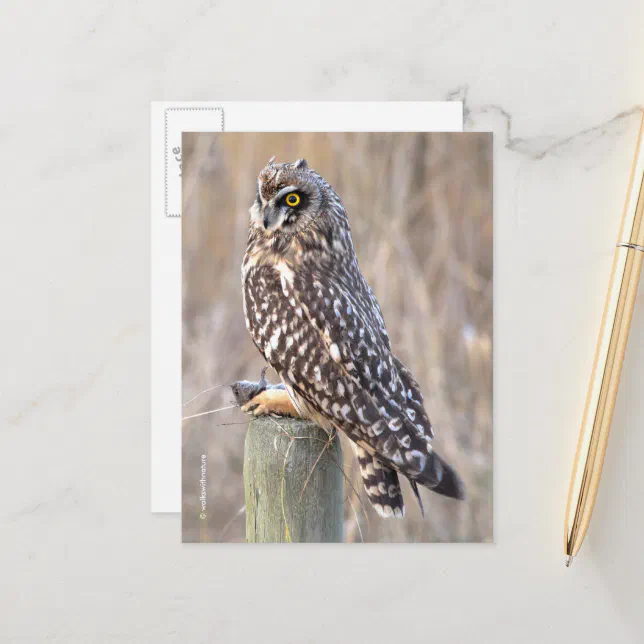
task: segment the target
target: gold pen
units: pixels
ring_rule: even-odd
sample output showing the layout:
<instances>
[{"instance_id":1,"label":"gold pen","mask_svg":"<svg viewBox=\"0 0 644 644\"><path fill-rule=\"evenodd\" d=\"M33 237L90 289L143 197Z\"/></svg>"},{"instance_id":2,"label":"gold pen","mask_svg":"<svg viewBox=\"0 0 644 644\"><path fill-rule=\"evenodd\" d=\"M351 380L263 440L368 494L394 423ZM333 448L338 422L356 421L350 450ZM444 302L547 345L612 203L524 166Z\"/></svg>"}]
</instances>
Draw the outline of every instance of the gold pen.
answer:
<instances>
[{"instance_id":1,"label":"gold pen","mask_svg":"<svg viewBox=\"0 0 644 644\"><path fill-rule=\"evenodd\" d=\"M615 253L609 287L601 325L572 474L565 518L565 544L566 566L570 566L578 552L589 526L599 484L628 336L644 255L644 116L640 129L617 246Z\"/></svg>"}]
</instances>

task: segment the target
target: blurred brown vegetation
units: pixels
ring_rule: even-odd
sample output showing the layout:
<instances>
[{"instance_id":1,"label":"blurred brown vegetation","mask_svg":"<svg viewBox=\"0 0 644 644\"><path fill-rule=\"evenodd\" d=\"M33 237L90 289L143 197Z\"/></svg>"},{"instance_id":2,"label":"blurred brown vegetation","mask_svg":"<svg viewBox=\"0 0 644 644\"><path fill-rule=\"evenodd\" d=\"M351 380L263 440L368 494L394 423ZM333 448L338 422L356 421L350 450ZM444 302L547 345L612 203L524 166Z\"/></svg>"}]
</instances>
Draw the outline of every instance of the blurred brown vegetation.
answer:
<instances>
[{"instance_id":1,"label":"blurred brown vegetation","mask_svg":"<svg viewBox=\"0 0 644 644\"><path fill-rule=\"evenodd\" d=\"M405 480L403 484L408 512L403 520L380 519L363 495L364 511L350 486L345 483L345 541L410 542L492 541L492 137L483 133L197 133L183 135L183 401L213 386L241 379L258 380L264 361L250 339L243 321L240 270L247 235L248 211L256 192L256 174L274 154L278 163L303 158L332 184L345 203L360 265L383 310L394 351L412 371L421 386L436 434L435 447L454 466L466 482L467 500L459 503L422 489L426 516L424 520ZM244 437L248 419L237 409L183 421L183 541L243 541L245 524L242 467ZM183 416L230 405L231 390L220 387L185 407ZM201 454L208 455L207 520L200 520L198 503ZM350 446L344 445L345 470L357 491L363 491ZM269 380L278 376L269 370Z\"/></svg>"}]
</instances>

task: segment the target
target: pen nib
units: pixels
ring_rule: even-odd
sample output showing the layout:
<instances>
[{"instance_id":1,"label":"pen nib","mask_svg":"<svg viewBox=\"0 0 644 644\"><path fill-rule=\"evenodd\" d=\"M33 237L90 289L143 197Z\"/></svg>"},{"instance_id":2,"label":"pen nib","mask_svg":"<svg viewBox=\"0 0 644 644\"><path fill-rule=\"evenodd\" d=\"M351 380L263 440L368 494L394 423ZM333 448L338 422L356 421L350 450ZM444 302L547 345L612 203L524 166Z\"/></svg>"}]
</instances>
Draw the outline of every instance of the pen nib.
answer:
<instances>
[{"instance_id":1,"label":"pen nib","mask_svg":"<svg viewBox=\"0 0 644 644\"><path fill-rule=\"evenodd\" d=\"M565 564L568 569L572 564L574 559L574 556L572 555L567 555L566 557Z\"/></svg>"}]
</instances>

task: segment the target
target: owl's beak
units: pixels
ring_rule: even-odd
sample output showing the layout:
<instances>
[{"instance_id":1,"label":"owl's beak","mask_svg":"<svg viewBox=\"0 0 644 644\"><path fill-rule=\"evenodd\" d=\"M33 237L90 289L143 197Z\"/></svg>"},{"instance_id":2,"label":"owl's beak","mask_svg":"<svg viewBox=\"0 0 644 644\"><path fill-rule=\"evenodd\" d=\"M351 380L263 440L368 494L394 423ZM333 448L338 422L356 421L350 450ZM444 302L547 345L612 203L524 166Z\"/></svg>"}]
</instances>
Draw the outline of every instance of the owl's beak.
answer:
<instances>
[{"instance_id":1,"label":"owl's beak","mask_svg":"<svg viewBox=\"0 0 644 644\"><path fill-rule=\"evenodd\" d=\"M280 214L279 210L278 210L268 205L264 208L263 215L263 224L265 229L268 230L275 226L279 218Z\"/></svg>"}]
</instances>

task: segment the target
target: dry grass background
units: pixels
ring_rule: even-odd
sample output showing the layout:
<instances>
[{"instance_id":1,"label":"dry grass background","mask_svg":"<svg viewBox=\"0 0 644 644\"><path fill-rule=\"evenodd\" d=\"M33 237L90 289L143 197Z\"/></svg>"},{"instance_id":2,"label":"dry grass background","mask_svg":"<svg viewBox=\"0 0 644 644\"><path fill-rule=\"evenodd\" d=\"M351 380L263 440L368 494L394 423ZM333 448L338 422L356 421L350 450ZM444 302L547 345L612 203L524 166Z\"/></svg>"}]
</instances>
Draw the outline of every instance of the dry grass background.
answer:
<instances>
[{"instance_id":1,"label":"dry grass background","mask_svg":"<svg viewBox=\"0 0 644 644\"><path fill-rule=\"evenodd\" d=\"M435 448L454 465L465 481L468 498L462 503L422 490L426 514L424 521L405 481L407 513L403 520L381 520L364 498L365 516L347 484L344 493L354 501L364 541L407 542L492 541L492 137L482 133L291 133L199 133L183 135L183 401L208 388L240 379L258 380L264 361L252 343L243 322L240 270L247 235L248 211L256 192L256 174L274 154L278 163L303 157L332 184L345 203L360 266L381 305L395 352L412 371L421 386L436 435ZM238 408L183 422L183 541L243 541L245 528L242 458L247 419ZM229 389L221 388L203 396L184 408L184 415L226 406L233 399ZM200 521L198 504L201 454L208 455L208 520ZM361 539L349 501L345 503L345 541L353 542ZM344 444L345 469L358 491L362 488L351 448ZM269 380L278 376L269 369Z\"/></svg>"}]
</instances>

